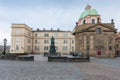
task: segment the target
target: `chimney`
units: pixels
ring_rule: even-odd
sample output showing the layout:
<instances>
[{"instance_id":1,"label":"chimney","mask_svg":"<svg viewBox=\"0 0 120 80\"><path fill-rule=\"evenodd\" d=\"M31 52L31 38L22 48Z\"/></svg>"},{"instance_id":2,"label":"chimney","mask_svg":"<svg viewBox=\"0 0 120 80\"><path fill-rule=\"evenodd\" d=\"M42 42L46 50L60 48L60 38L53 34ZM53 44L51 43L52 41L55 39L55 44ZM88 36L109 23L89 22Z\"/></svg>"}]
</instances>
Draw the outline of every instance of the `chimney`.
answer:
<instances>
[{"instance_id":1,"label":"chimney","mask_svg":"<svg viewBox=\"0 0 120 80\"><path fill-rule=\"evenodd\" d=\"M57 30L58 31L60 31L59 27Z\"/></svg>"},{"instance_id":2,"label":"chimney","mask_svg":"<svg viewBox=\"0 0 120 80\"><path fill-rule=\"evenodd\" d=\"M45 28L42 29L45 31Z\"/></svg>"},{"instance_id":3,"label":"chimney","mask_svg":"<svg viewBox=\"0 0 120 80\"><path fill-rule=\"evenodd\" d=\"M39 31L39 28L37 28L37 31Z\"/></svg>"},{"instance_id":4,"label":"chimney","mask_svg":"<svg viewBox=\"0 0 120 80\"><path fill-rule=\"evenodd\" d=\"M51 31L53 31L53 28L51 28Z\"/></svg>"}]
</instances>

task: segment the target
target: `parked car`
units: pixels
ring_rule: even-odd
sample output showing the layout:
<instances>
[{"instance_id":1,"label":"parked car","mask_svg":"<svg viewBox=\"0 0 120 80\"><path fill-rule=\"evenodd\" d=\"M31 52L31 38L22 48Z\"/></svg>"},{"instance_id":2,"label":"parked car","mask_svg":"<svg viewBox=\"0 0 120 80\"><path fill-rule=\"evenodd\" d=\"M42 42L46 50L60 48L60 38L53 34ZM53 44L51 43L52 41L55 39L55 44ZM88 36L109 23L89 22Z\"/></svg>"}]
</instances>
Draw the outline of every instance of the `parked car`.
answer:
<instances>
[{"instance_id":1,"label":"parked car","mask_svg":"<svg viewBox=\"0 0 120 80\"><path fill-rule=\"evenodd\" d=\"M80 52L72 52L69 54L75 57L83 57L83 54Z\"/></svg>"}]
</instances>

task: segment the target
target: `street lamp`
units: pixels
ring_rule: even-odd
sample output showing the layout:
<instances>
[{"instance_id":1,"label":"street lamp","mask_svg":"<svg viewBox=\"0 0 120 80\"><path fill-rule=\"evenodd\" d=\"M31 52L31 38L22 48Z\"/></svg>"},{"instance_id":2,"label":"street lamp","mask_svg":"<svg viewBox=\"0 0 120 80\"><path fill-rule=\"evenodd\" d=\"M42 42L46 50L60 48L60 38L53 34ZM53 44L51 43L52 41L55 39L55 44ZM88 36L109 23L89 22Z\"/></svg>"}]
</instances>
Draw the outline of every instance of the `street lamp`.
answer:
<instances>
[{"instance_id":1,"label":"street lamp","mask_svg":"<svg viewBox=\"0 0 120 80\"><path fill-rule=\"evenodd\" d=\"M3 53L5 56L6 52L6 47L7 39L6 38L2 41L4 41L4 51Z\"/></svg>"}]
</instances>

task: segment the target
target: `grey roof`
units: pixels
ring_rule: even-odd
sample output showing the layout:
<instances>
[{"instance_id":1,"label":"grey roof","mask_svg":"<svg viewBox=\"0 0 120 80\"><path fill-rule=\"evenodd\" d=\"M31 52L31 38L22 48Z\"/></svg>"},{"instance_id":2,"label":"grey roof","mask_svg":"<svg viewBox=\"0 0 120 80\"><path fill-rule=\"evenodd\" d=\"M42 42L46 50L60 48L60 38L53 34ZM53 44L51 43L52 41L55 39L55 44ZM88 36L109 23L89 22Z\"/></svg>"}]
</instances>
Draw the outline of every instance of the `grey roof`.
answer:
<instances>
[{"instance_id":1,"label":"grey roof","mask_svg":"<svg viewBox=\"0 0 120 80\"><path fill-rule=\"evenodd\" d=\"M36 29L38 30L33 30L33 32L70 32L70 31L58 30L42 30Z\"/></svg>"}]
</instances>

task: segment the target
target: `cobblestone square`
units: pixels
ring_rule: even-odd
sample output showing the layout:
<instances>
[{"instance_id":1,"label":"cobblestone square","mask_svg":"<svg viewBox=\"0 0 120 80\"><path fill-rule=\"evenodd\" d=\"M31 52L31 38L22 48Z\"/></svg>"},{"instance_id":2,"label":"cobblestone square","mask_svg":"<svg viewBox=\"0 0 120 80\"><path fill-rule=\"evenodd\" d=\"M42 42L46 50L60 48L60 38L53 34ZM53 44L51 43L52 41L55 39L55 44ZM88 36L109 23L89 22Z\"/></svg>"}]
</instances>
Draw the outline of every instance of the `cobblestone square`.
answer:
<instances>
[{"instance_id":1,"label":"cobblestone square","mask_svg":"<svg viewBox=\"0 0 120 80\"><path fill-rule=\"evenodd\" d=\"M16 61L0 60L0 80L120 80L120 60L112 59L94 59L96 60L91 60L91 62L79 63L68 63L62 62L64 63L59 62L55 62L39 61Z\"/></svg>"},{"instance_id":2,"label":"cobblestone square","mask_svg":"<svg viewBox=\"0 0 120 80\"><path fill-rule=\"evenodd\" d=\"M0 61L0 80L83 80L84 76L84 74L82 74L79 68L73 63L56 63L52 62L36 61L33 62L31 61L26 62L28 61Z\"/></svg>"}]
</instances>

